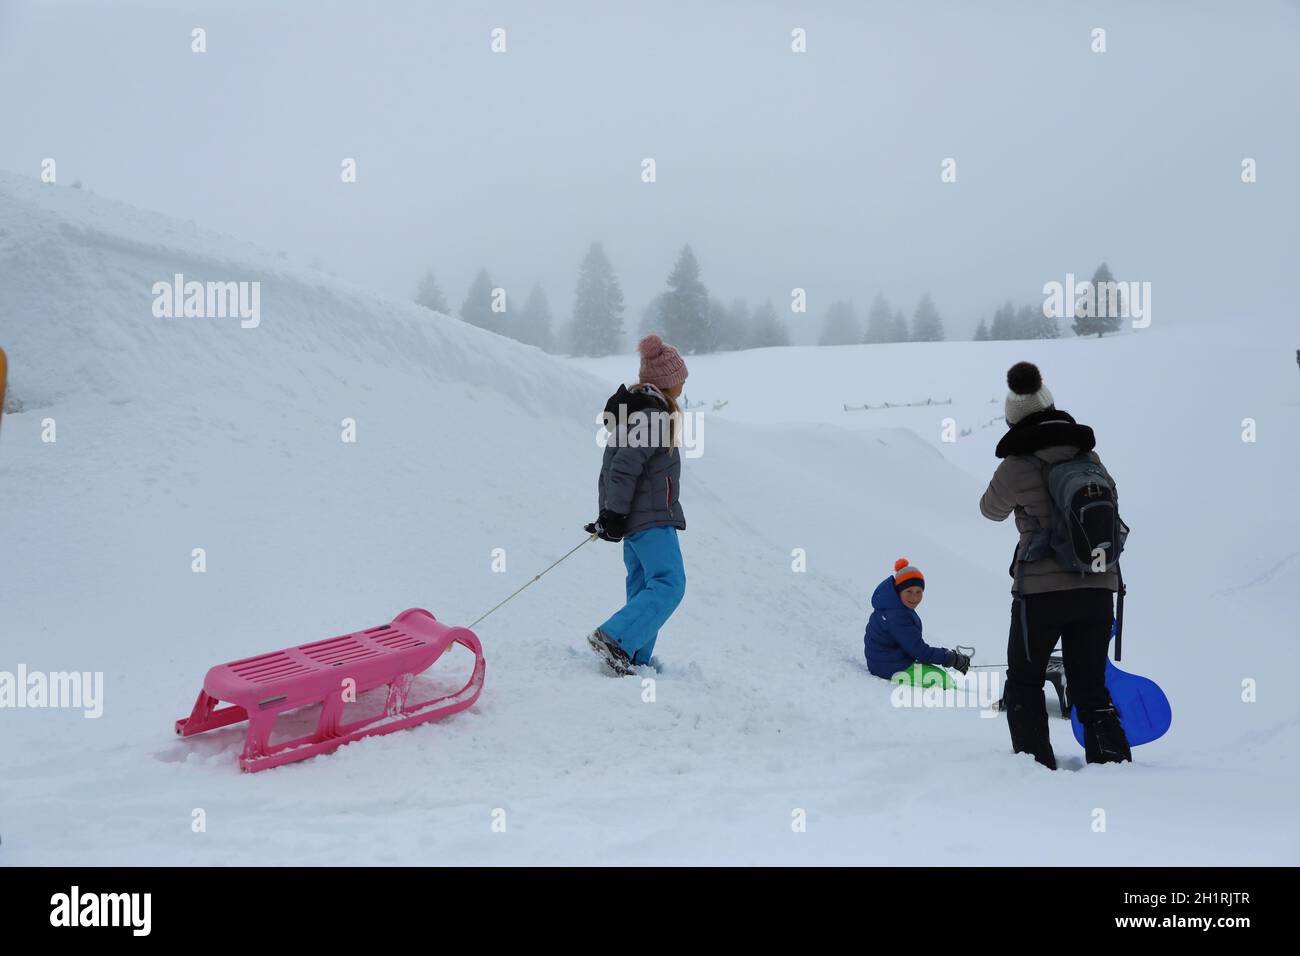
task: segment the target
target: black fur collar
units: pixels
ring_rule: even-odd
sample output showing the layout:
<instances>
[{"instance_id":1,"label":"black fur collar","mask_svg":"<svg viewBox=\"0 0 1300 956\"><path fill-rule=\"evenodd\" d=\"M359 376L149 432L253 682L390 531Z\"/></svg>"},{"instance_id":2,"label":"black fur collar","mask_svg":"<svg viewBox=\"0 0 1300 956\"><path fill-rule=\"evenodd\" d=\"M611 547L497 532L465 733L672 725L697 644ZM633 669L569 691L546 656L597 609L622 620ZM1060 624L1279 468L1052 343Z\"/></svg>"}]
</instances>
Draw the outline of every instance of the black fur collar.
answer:
<instances>
[{"instance_id":1,"label":"black fur collar","mask_svg":"<svg viewBox=\"0 0 1300 956\"><path fill-rule=\"evenodd\" d=\"M1088 426L1078 424L1069 413L1052 407L1029 415L1011 427L998 443L995 452L997 458L1001 459L1016 455L1030 455L1041 449L1054 446L1073 446L1081 451L1091 451L1096 445L1094 431Z\"/></svg>"},{"instance_id":2,"label":"black fur collar","mask_svg":"<svg viewBox=\"0 0 1300 956\"><path fill-rule=\"evenodd\" d=\"M651 391L643 390L631 391L624 385L620 385L618 391L610 397L605 407L605 413L618 417L620 406L626 406L625 417L639 411L667 411L666 407Z\"/></svg>"}]
</instances>

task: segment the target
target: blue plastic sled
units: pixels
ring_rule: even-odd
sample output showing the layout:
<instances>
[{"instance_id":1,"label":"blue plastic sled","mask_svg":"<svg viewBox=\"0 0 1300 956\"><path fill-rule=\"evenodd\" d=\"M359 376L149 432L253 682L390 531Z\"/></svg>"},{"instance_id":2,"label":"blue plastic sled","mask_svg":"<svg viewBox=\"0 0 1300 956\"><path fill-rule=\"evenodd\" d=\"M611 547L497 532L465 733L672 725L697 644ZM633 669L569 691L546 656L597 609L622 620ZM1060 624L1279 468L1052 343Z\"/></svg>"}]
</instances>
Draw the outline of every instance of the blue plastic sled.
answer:
<instances>
[{"instance_id":1,"label":"blue plastic sled","mask_svg":"<svg viewBox=\"0 0 1300 956\"><path fill-rule=\"evenodd\" d=\"M1118 713L1130 746L1136 746L1157 740L1167 732L1172 722L1172 713L1168 699L1160 687L1151 679L1126 672L1117 668L1108 656L1104 681ZM1077 714L1077 708L1072 707L1070 716L1074 735L1080 746L1084 746L1084 730ZM1111 637L1116 633L1113 625Z\"/></svg>"}]
</instances>

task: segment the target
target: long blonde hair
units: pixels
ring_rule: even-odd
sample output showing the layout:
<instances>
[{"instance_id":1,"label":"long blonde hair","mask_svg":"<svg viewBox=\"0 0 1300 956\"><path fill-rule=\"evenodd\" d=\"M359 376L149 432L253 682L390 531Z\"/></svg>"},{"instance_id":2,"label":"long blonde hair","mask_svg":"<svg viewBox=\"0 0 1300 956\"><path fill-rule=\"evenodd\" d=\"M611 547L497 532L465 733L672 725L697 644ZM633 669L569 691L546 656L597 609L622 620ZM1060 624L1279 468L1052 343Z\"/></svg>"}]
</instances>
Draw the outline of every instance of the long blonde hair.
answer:
<instances>
[{"instance_id":1,"label":"long blonde hair","mask_svg":"<svg viewBox=\"0 0 1300 956\"><path fill-rule=\"evenodd\" d=\"M639 382L632 386L632 391L644 391L647 387L653 389L654 393L665 401L669 418L670 450L677 447L679 442L679 427L680 415L679 408L675 399L658 386L651 383Z\"/></svg>"}]
</instances>

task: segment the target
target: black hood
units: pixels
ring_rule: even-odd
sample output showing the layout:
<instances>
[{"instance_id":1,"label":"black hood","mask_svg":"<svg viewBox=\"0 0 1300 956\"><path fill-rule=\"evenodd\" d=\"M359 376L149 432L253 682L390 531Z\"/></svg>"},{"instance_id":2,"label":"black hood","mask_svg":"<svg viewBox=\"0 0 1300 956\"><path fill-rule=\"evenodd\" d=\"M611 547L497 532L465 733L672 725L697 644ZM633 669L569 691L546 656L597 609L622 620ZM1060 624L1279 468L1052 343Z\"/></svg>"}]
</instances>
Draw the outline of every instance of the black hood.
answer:
<instances>
[{"instance_id":1,"label":"black hood","mask_svg":"<svg viewBox=\"0 0 1300 956\"><path fill-rule=\"evenodd\" d=\"M999 442L994 453L1000 459L1017 455L1031 455L1035 452L1052 446L1073 446L1081 452L1094 450L1096 442L1094 433L1090 426L1078 424L1069 413L1052 407L1029 415L1012 425Z\"/></svg>"},{"instance_id":2,"label":"black hood","mask_svg":"<svg viewBox=\"0 0 1300 956\"><path fill-rule=\"evenodd\" d=\"M624 385L620 385L616 393L608 400L604 410L606 414L619 418L619 406L626 406L625 417L640 411L667 411L666 406L655 397L653 393L648 391L631 391Z\"/></svg>"}]
</instances>

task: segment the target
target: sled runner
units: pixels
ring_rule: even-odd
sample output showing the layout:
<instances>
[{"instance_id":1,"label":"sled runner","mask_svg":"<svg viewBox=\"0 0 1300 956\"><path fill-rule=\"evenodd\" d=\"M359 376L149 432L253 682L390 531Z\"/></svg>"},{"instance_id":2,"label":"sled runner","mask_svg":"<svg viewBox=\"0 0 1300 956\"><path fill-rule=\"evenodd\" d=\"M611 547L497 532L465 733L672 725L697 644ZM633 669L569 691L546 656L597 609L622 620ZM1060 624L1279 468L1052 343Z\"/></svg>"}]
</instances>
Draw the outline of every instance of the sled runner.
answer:
<instances>
[{"instance_id":1,"label":"sled runner","mask_svg":"<svg viewBox=\"0 0 1300 956\"><path fill-rule=\"evenodd\" d=\"M485 663L478 637L469 629L442 624L427 610L416 608L403 611L389 624L212 667L189 717L176 721L175 732L185 737L248 720L248 731L239 762L242 771L254 772L324 753L363 737L388 733L463 711L477 701L483 686ZM454 694L421 701L409 701L414 678L433 664L455 642L475 653L475 667L467 684ZM314 733L272 744L270 738L277 717L312 704L322 707ZM345 706L365 692L386 685L389 691L381 714L343 724Z\"/></svg>"}]
</instances>

